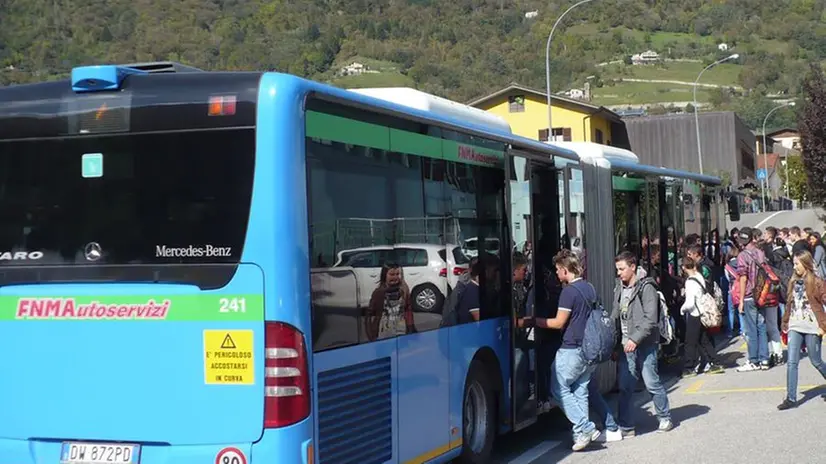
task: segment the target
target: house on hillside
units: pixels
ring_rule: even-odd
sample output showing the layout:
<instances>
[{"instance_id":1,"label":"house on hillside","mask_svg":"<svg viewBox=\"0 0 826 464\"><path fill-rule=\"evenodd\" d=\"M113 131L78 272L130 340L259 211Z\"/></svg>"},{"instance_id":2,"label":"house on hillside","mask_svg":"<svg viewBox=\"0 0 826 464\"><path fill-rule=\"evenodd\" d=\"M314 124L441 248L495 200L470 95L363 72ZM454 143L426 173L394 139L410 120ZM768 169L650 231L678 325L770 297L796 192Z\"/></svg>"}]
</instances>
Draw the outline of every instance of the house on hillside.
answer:
<instances>
[{"instance_id":1,"label":"house on hillside","mask_svg":"<svg viewBox=\"0 0 826 464\"><path fill-rule=\"evenodd\" d=\"M768 138L772 139L784 147L790 149L801 151L800 136L800 132L794 128L783 128L766 134Z\"/></svg>"},{"instance_id":2,"label":"house on hillside","mask_svg":"<svg viewBox=\"0 0 826 464\"><path fill-rule=\"evenodd\" d=\"M619 115L606 108L583 101L556 95L551 95L553 127L549 135L548 124L547 93L533 89L515 83L493 93L476 99L467 104L500 116L509 123L514 134L542 141L554 140L561 141L584 141L629 148L627 136L623 122Z\"/></svg>"},{"instance_id":3,"label":"house on hillside","mask_svg":"<svg viewBox=\"0 0 826 464\"><path fill-rule=\"evenodd\" d=\"M353 62L345 66L340 69L338 74L341 76L354 76L361 75L367 73L378 73L378 71L372 70L367 65L357 62Z\"/></svg>"},{"instance_id":4,"label":"house on hillside","mask_svg":"<svg viewBox=\"0 0 826 464\"><path fill-rule=\"evenodd\" d=\"M658 53L651 50L647 50L647 51L637 54L632 55L631 60L634 65L654 64L660 61L660 56Z\"/></svg>"}]
</instances>

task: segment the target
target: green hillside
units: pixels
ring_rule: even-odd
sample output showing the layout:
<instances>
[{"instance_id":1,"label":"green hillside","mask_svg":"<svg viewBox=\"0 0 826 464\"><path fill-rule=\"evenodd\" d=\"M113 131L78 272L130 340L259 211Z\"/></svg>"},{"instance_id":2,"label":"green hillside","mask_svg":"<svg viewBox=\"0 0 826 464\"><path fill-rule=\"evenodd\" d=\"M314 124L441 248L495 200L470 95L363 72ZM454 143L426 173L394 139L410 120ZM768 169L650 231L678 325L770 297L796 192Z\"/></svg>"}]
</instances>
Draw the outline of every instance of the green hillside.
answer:
<instances>
[{"instance_id":1,"label":"green hillside","mask_svg":"<svg viewBox=\"0 0 826 464\"><path fill-rule=\"evenodd\" d=\"M93 63L174 60L206 69L279 70L346 87L406 85L463 102L515 82L544 89L544 42L557 15L572 2L536 0L78 0L5 0L0 18L0 85L52 79L66 75L73 66ZM571 13L552 41L552 80L555 92L581 86L592 75L598 84L593 93L598 103L632 104L685 101L687 85L627 82L631 79L693 81L702 66L722 56L716 45L724 41L742 56L738 62L707 72L702 82L743 88L735 93L703 89L697 93L702 102L739 108L747 94L752 107L768 94L797 95L807 62L826 59L826 0L707 2L696 0L598 0ZM630 55L652 49L665 59L694 61L666 61L660 66L633 66L622 64ZM368 65L375 72L354 76L342 76L342 68L355 61ZM525 17L534 10L537 17Z\"/></svg>"}]
</instances>

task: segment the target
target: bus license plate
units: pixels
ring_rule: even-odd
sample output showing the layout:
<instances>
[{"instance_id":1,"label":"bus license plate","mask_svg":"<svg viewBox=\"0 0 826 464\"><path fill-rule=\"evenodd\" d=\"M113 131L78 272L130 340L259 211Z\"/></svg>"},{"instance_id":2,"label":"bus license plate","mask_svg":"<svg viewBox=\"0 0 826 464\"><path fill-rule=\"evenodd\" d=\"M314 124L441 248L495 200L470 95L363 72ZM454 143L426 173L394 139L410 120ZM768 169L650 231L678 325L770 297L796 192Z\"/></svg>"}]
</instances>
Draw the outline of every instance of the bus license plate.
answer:
<instances>
[{"instance_id":1,"label":"bus license plate","mask_svg":"<svg viewBox=\"0 0 826 464\"><path fill-rule=\"evenodd\" d=\"M137 464L139 460L140 449L139 445L119 444L91 443L85 443L69 442L63 444L61 455L61 464Z\"/></svg>"}]
</instances>

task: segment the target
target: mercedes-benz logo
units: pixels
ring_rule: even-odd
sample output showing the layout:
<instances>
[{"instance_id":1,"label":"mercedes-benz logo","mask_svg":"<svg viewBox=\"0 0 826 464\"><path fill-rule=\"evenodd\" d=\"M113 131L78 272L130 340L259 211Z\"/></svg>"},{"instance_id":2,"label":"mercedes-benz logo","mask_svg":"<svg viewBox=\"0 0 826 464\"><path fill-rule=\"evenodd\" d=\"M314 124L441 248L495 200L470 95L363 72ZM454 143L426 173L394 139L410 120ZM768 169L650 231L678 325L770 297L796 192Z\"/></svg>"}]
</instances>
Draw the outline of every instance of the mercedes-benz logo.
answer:
<instances>
[{"instance_id":1,"label":"mercedes-benz logo","mask_svg":"<svg viewBox=\"0 0 826 464\"><path fill-rule=\"evenodd\" d=\"M86 245L84 250L85 256L88 261L96 261L102 257L102 249L100 245L96 242L91 242Z\"/></svg>"}]
</instances>

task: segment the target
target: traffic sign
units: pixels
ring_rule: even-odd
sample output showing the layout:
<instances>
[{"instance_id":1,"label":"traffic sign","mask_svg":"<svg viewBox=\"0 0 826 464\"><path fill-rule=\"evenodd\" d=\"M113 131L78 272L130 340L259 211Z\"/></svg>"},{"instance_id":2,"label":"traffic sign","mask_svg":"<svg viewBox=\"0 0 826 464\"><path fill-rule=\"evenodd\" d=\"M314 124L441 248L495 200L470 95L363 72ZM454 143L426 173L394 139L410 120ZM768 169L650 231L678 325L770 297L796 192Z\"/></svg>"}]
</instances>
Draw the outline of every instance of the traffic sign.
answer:
<instances>
[{"instance_id":1,"label":"traffic sign","mask_svg":"<svg viewBox=\"0 0 826 464\"><path fill-rule=\"evenodd\" d=\"M757 173L756 171L758 181L759 180L763 180L766 179L766 170L764 169L757 169Z\"/></svg>"},{"instance_id":2,"label":"traffic sign","mask_svg":"<svg viewBox=\"0 0 826 464\"><path fill-rule=\"evenodd\" d=\"M215 464L247 464L247 459L243 452L237 448L233 447L228 447L223 449L216 455Z\"/></svg>"}]
</instances>

